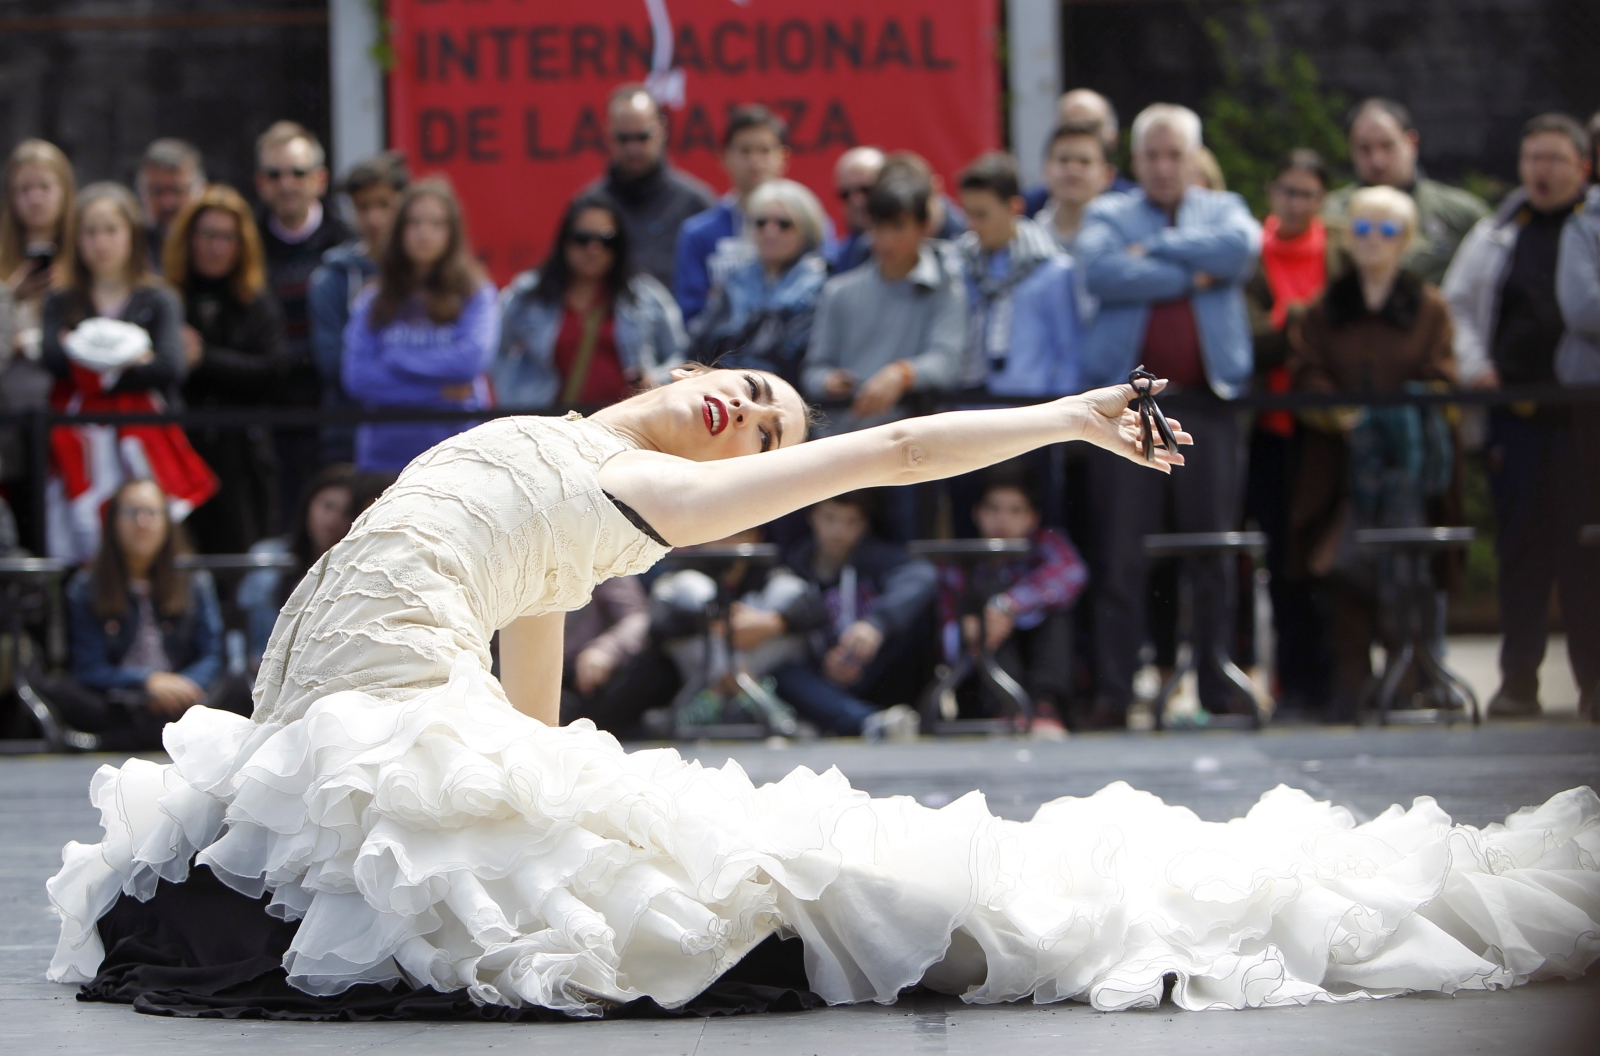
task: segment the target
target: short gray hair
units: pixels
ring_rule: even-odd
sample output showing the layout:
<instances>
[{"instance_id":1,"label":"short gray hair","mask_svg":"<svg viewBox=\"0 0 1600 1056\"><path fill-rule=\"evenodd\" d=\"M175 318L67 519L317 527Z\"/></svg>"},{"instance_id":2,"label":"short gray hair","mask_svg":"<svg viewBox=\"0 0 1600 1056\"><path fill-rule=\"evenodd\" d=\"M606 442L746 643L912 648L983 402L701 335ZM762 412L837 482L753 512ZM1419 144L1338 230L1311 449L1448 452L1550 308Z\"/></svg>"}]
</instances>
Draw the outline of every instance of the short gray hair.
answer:
<instances>
[{"instance_id":1,"label":"short gray hair","mask_svg":"<svg viewBox=\"0 0 1600 1056\"><path fill-rule=\"evenodd\" d=\"M1074 123L1060 118L1060 110L1069 98L1076 96L1081 97L1092 97L1101 112L1101 116L1097 119L1102 126L1103 136L1110 148L1114 148L1118 138L1120 128L1118 115L1114 105L1105 95L1092 89L1082 87L1069 90L1063 93L1057 101L1058 124Z\"/></svg>"},{"instance_id":2,"label":"short gray hair","mask_svg":"<svg viewBox=\"0 0 1600 1056\"><path fill-rule=\"evenodd\" d=\"M1133 149L1137 151L1152 128L1164 127L1172 129L1184 137L1187 147L1191 151L1203 146L1201 118L1192 110L1181 105L1157 103L1149 106L1139 113L1132 125L1131 137Z\"/></svg>"},{"instance_id":3,"label":"short gray hair","mask_svg":"<svg viewBox=\"0 0 1600 1056\"><path fill-rule=\"evenodd\" d=\"M808 188L798 182L786 179L774 179L761 184L751 193L746 208L747 215L753 215L766 204L778 204L784 207L803 235L808 250L816 250L822 246L824 238L824 212L819 200Z\"/></svg>"},{"instance_id":4,"label":"short gray hair","mask_svg":"<svg viewBox=\"0 0 1600 1056\"><path fill-rule=\"evenodd\" d=\"M197 147L182 139L168 137L154 140L147 147L141 159L139 168L140 172L151 168L172 171L191 169L195 186L207 183L202 154Z\"/></svg>"}]
</instances>

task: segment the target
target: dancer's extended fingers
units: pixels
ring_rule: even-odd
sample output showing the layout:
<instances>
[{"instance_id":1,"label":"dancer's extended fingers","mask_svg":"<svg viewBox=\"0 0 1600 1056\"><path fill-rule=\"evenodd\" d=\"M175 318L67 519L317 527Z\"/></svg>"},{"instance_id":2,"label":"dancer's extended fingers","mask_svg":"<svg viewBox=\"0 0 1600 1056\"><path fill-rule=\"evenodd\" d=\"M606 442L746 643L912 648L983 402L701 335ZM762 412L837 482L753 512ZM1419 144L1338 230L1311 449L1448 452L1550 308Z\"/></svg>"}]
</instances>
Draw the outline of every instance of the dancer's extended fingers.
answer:
<instances>
[{"instance_id":1,"label":"dancer's extended fingers","mask_svg":"<svg viewBox=\"0 0 1600 1056\"><path fill-rule=\"evenodd\" d=\"M1124 435L1124 444L1115 449L1123 456L1143 466L1170 474L1172 462L1164 450L1156 449L1149 460L1144 456L1142 437L1136 432L1131 436Z\"/></svg>"},{"instance_id":2,"label":"dancer's extended fingers","mask_svg":"<svg viewBox=\"0 0 1600 1056\"><path fill-rule=\"evenodd\" d=\"M1172 417L1168 417L1167 422L1175 437L1180 445L1186 445L1194 443L1191 435L1183 431L1180 421Z\"/></svg>"}]
</instances>

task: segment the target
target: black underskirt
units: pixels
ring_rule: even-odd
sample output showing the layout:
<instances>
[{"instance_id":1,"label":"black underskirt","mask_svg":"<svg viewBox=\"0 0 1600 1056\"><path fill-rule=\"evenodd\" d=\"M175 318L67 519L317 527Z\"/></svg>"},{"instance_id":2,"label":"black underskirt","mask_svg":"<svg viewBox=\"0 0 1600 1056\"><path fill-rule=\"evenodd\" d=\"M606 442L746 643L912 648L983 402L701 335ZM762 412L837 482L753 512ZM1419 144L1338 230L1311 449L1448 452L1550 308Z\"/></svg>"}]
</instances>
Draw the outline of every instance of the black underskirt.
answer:
<instances>
[{"instance_id":1,"label":"black underskirt","mask_svg":"<svg viewBox=\"0 0 1600 1056\"><path fill-rule=\"evenodd\" d=\"M124 893L97 924L106 953L97 977L79 991L78 1000L129 1004L145 1014L206 1018L340 1021L407 1020L559 1021L573 1018L557 1010L531 1006L515 1008L474 1004L465 990L443 993L430 988L360 984L334 996L311 996L289 986L281 961L299 925L278 920L264 912L269 898L251 899L223 885L205 866L195 866L184 883L160 882L154 897L144 903ZM700 1017L817 1008L825 1002L808 988L800 939L767 939L703 992L681 1008L666 1010L648 997L606 1009L604 1018Z\"/></svg>"}]
</instances>

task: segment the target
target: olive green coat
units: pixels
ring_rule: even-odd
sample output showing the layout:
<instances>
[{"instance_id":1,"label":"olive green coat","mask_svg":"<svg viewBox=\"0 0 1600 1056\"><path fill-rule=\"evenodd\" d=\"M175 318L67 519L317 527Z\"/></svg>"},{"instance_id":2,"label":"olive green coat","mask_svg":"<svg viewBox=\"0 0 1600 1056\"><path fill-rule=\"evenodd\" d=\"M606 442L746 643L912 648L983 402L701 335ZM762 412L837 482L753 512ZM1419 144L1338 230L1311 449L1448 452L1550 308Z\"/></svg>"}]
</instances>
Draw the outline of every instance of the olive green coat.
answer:
<instances>
[{"instance_id":1,"label":"olive green coat","mask_svg":"<svg viewBox=\"0 0 1600 1056\"><path fill-rule=\"evenodd\" d=\"M1462 241L1478 221L1491 213L1488 205L1472 193L1423 177L1409 190L1418 209L1420 242L1406 257L1405 268L1429 284L1439 286L1449 265ZM1331 233L1342 229L1350 198L1359 186L1351 184L1329 193L1324 206L1323 218ZM1342 270L1342 261L1333 261L1337 254L1332 251L1337 239L1330 236L1330 263L1337 266L1332 270Z\"/></svg>"}]
</instances>

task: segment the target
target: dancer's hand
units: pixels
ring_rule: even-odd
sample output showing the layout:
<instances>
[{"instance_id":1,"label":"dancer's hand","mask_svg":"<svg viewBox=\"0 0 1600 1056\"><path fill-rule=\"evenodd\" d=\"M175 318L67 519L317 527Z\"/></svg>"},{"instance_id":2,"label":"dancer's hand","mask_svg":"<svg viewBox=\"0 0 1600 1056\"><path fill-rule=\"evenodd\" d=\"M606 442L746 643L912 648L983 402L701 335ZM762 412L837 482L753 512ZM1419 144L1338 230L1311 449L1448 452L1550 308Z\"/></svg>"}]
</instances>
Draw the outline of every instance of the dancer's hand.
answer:
<instances>
[{"instance_id":1,"label":"dancer's hand","mask_svg":"<svg viewBox=\"0 0 1600 1056\"><path fill-rule=\"evenodd\" d=\"M1132 385L1123 384L1094 390L1066 399L1077 401L1081 410L1081 439L1145 466L1170 474L1172 466L1185 464L1183 453L1156 448L1153 460L1145 460L1142 449L1140 415L1128 406L1138 396ZM1178 420L1168 417L1168 422L1179 445L1193 445L1193 436L1183 431ZM1152 394L1158 394L1166 387L1167 381L1159 380L1152 385Z\"/></svg>"}]
</instances>

